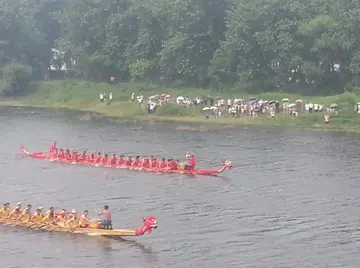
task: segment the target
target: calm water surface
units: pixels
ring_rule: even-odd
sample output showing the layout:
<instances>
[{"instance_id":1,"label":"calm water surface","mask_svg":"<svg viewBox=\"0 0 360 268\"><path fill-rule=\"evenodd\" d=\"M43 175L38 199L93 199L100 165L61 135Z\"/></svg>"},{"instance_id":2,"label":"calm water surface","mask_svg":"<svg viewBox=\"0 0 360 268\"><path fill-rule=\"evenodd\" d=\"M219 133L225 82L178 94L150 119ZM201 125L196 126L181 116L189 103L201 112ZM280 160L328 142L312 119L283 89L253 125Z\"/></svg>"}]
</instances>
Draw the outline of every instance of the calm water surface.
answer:
<instances>
[{"instance_id":1,"label":"calm water surface","mask_svg":"<svg viewBox=\"0 0 360 268\"><path fill-rule=\"evenodd\" d=\"M343 134L309 132L271 128L242 128L206 133L176 131L174 125L159 124L129 125L100 121L78 120L71 115L34 110L14 109L0 109L0 190L1 202L8 201L14 203L21 201L38 206L83 210L97 208L107 204L113 208L114 226L132 228L141 226L141 216L153 215L158 218L159 228L150 235L126 240L120 240L44 232L0 226L1 238L0 267L152 267L156 268L171 267L181 268L224 267L304 268L309 267L359 267L360 255L360 221L359 136ZM219 167L219 160L229 159L234 163L234 169L217 177L207 177L170 174L153 174L51 163L18 156L20 142L30 151L46 151L52 139L58 139L59 146L100 151L184 158L186 151L196 151L200 167Z\"/></svg>"}]
</instances>

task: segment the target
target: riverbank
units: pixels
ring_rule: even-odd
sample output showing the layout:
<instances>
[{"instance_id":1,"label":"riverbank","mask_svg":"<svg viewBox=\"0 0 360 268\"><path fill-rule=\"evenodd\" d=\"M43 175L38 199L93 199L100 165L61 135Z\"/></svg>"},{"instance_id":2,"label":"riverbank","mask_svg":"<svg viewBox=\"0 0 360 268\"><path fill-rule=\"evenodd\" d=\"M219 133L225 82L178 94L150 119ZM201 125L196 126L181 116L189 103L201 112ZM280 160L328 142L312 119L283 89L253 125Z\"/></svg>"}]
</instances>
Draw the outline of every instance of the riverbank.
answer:
<instances>
[{"instance_id":1,"label":"riverbank","mask_svg":"<svg viewBox=\"0 0 360 268\"><path fill-rule=\"evenodd\" d=\"M126 84L110 85L106 83L93 83L81 81L48 81L36 83L36 90L29 95L11 99L0 99L0 106L14 106L59 109L66 109L85 112L109 117L136 120L154 120L176 122L181 123L218 124L227 126L232 125L266 125L295 127L309 129L354 132L360 132L360 116L354 112L353 108L357 100L356 94L346 93L339 95L323 97L312 97L279 93L269 93L259 94L257 97L267 100L280 100L285 97L293 101L300 98L306 101L323 104L337 103L340 108L340 115L331 119L330 124L325 124L323 118L323 114L303 114L297 117L284 116L280 115L273 118L267 117L259 117L255 118L247 117L234 118L226 116L216 119L205 119L201 112L200 108L183 108L175 105L162 107L153 115L146 114L146 110L135 103L129 101L131 93L143 94L145 98L151 95L166 93L174 96L185 95L192 97L204 95L218 95L226 98L234 96L249 97L249 95L244 92L233 93L237 90L231 90L227 93L221 92L212 92L208 90L198 89L167 88L141 84ZM110 106L99 102L99 96L100 92L113 93L113 101Z\"/></svg>"}]
</instances>

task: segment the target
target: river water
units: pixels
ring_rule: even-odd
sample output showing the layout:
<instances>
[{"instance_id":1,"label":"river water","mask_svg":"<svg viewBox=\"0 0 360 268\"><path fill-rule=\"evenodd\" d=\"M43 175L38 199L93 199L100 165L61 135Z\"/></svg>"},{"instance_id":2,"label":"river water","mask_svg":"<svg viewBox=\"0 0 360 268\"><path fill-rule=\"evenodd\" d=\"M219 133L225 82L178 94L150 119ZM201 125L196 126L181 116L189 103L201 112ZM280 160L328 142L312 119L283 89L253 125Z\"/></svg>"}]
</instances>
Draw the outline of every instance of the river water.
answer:
<instances>
[{"instance_id":1,"label":"river water","mask_svg":"<svg viewBox=\"0 0 360 268\"><path fill-rule=\"evenodd\" d=\"M42 232L0 225L1 238L1 267L152 267L156 268L247 267L281 268L330 267L359 267L360 237L360 221L359 136L341 133L322 133L273 128L238 128L204 133L180 131L171 124L147 123L142 125L111 123L104 120L80 120L72 114L12 108L0 110L0 172L1 176L0 193L2 202L8 201L13 204L20 201L38 206L83 210L103 207L107 203L113 211L113 219L115 227L132 228L141 226L141 216L153 215L157 217L160 226L151 235L120 240L56 233ZM193 151L197 153L199 167L210 168L218 167L220 160L228 159L233 162L234 168L216 177L142 173L124 170L116 170L52 163L18 156L20 142L30 151L46 151L53 138L57 140L60 147L132 154L140 154L184 158L186 151Z\"/></svg>"}]
</instances>

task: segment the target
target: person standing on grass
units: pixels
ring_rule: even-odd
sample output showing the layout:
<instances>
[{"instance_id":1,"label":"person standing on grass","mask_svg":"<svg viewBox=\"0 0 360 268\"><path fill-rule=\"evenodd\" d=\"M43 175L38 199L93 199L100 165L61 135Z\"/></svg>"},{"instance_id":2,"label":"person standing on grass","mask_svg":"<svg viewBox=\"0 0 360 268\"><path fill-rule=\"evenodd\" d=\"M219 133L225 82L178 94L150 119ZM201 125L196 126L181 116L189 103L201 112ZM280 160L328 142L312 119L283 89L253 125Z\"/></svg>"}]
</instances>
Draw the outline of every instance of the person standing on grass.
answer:
<instances>
[{"instance_id":1,"label":"person standing on grass","mask_svg":"<svg viewBox=\"0 0 360 268\"><path fill-rule=\"evenodd\" d=\"M111 104L113 97L111 92L109 95L109 99L107 104L110 105Z\"/></svg>"}]
</instances>

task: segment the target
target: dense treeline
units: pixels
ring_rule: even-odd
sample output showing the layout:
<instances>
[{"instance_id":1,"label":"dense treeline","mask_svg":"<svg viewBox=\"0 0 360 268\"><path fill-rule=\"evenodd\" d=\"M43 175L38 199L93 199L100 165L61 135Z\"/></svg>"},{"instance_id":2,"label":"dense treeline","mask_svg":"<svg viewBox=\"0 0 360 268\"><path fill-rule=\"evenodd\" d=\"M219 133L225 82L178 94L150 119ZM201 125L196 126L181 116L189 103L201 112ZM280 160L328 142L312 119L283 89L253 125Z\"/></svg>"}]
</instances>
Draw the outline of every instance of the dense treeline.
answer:
<instances>
[{"instance_id":1,"label":"dense treeline","mask_svg":"<svg viewBox=\"0 0 360 268\"><path fill-rule=\"evenodd\" d=\"M262 90L278 88L306 93L341 92L346 89L356 88L360 83L360 1L354 0L207 0L0 0L0 57L1 79L0 89L3 93L9 91L13 93L24 88L30 79L48 79L50 65L60 71L66 66L66 75L79 77L90 80L103 81L114 75L120 81L138 80L152 82L170 83L181 86L226 87L239 83L253 90ZM55 58L53 48L57 51Z\"/></svg>"}]
</instances>

